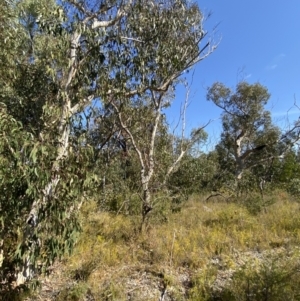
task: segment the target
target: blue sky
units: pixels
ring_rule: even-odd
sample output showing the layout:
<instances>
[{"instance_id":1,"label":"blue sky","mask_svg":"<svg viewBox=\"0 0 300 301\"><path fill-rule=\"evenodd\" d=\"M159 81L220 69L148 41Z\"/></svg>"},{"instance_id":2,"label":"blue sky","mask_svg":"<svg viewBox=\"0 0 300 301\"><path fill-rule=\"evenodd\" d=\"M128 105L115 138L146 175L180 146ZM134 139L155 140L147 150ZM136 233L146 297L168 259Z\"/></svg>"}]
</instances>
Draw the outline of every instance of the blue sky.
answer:
<instances>
[{"instance_id":1,"label":"blue sky","mask_svg":"<svg viewBox=\"0 0 300 301\"><path fill-rule=\"evenodd\" d=\"M213 143L217 139L221 129L219 119L221 111L212 104L206 100L206 89L218 80L233 89L242 78L250 83L259 82L268 88L271 95L267 108L272 112L273 120L282 127L286 126L286 118L288 109L290 122L300 116L300 110L293 106L295 98L300 109L300 0L294 0L285 1L259 0L198 0L199 6L206 16L211 11L213 15L203 24L209 35L219 45L215 52L196 66L194 70L194 76L190 94L190 103L187 113L187 129L205 124L210 119L217 120L210 124L207 130ZM175 102L167 114L171 125L176 123L181 102L184 98L184 89L179 89ZM213 34L212 29L219 23L217 29Z\"/></svg>"}]
</instances>

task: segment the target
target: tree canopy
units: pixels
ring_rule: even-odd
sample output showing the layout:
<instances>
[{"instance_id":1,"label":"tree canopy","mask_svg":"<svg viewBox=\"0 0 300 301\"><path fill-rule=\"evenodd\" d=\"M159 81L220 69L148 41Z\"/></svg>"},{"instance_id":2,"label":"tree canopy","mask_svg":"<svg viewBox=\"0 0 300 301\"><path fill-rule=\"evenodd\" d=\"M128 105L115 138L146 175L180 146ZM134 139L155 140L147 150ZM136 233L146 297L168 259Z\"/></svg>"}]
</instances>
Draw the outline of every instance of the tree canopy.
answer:
<instances>
[{"instance_id":1,"label":"tree canopy","mask_svg":"<svg viewBox=\"0 0 300 301\"><path fill-rule=\"evenodd\" d=\"M221 140L217 147L222 164L232 173L237 181L241 180L245 171L265 162L269 159L278 155L277 145L280 133L278 128L272 122L271 117L271 113L264 108L270 96L268 92L267 88L258 83L252 84L245 82L240 82L237 86L235 92L220 83L216 83L208 89L207 98L223 110L222 119L223 131L221 135Z\"/></svg>"}]
</instances>

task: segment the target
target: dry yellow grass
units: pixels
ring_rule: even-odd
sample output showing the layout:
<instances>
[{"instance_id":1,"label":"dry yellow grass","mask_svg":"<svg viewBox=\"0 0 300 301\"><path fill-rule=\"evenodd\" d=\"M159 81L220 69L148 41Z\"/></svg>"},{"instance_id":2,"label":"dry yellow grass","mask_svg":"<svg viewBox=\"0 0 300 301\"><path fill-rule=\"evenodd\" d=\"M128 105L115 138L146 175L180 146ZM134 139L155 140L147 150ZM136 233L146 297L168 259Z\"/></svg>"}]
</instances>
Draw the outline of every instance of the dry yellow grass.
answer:
<instances>
[{"instance_id":1,"label":"dry yellow grass","mask_svg":"<svg viewBox=\"0 0 300 301\"><path fill-rule=\"evenodd\" d=\"M212 281L216 275L212 270L211 261L216 256L222 258L224 264L228 269L236 265L236 254L244 252L261 252L278 248L292 249L300 244L300 225L299 204L289 200L285 193L277 192L271 196L273 204L255 215L250 214L246 207L238 204L229 204L225 202L211 202L205 203L201 197L193 197L183 205L181 212L169 213L167 221L154 224L151 220L144 234L138 232L140 216L124 216L97 211L96 203L92 202L86 205L83 216L84 231L72 256L66 260L67 270L70 277L84 281L94 292L98 292L99 300L114 300L102 296L106 293L117 296L115 300L120 300L129 292L123 280L140 271L149 270L153 273L162 273L163 282L168 276L176 284L178 272L185 271L195 275L200 272L214 275L204 281ZM197 278L200 283L204 279Z\"/></svg>"}]
</instances>

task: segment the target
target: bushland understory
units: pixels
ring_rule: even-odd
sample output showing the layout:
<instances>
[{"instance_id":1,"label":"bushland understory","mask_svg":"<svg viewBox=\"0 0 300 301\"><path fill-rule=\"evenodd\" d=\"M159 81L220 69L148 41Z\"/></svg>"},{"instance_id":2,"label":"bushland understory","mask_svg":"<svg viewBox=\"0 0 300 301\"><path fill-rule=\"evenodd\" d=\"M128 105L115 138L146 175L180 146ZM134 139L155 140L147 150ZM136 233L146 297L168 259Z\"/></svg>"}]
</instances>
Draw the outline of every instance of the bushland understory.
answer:
<instances>
[{"instance_id":1,"label":"bushland understory","mask_svg":"<svg viewBox=\"0 0 300 301\"><path fill-rule=\"evenodd\" d=\"M140 217L99 211L97 203L93 201L88 202L83 209L82 214L83 231L80 235L76 248L71 256L55 263L49 276L44 276L39 279L40 287L34 295L26 300L78 300L150 300L190 300L300 300L300 262L299 258L300 226L299 203L280 190L271 195L267 195L263 204L259 202L259 198L232 203L228 203L221 199L211 198L205 203L206 196L194 196L182 204L180 208L172 211L167 202L153 209L146 229L143 233L139 232Z\"/></svg>"}]
</instances>

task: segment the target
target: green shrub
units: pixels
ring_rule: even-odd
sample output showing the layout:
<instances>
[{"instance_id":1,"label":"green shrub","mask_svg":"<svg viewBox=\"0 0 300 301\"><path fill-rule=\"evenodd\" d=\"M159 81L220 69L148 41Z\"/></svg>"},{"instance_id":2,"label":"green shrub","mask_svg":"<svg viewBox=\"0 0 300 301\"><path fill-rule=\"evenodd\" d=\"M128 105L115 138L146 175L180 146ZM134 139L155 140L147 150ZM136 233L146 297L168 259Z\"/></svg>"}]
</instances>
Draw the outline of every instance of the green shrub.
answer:
<instances>
[{"instance_id":1,"label":"green shrub","mask_svg":"<svg viewBox=\"0 0 300 301\"><path fill-rule=\"evenodd\" d=\"M85 301L87 295L91 295L90 291L85 283L79 283L71 287L68 287L64 289L61 291L60 292L55 299L55 301Z\"/></svg>"},{"instance_id":2,"label":"green shrub","mask_svg":"<svg viewBox=\"0 0 300 301\"><path fill-rule=\"evenodd\" d=\"M293 179L292 178L287 188L287 190L291 195L295 197L299 197L300 195L300 179L296 178Z\"/></svg>"},{"instance_id":3,"label":"green shrub","mask_svg":"<svg viewBox=\"0 0 300 301\"><path fill-rule=\"evenodd\" d=\"M283 252L280 252L275 255L268 255L262 261L257 258L250 261L240 268L233 276L227 287L219 296L220 300L229 301L273 301L290 300L288 301L300 300L300 288L299 269L300 265L298 259Z\"/></svg>"},{"instance_id":4,"label":"green shrub","mask_svg":"<svg viewBox=\"0 0 300 301\"><path fill-rule=\"evenodd\" d=\"M243 199L241 203L243 204L250 214L255 215L267 210L266 209L267 207L275 203L275 199L271 196L268 196L268 198L262 198L262 196L257 194L251 194L244 199Z\"/></svg>"},{"instance_id":5,"label":"green shrub","mask_svg":"<svg viewBox=\"0 0 300 301\"><path fill-rule=\"evenodd\" d=\"M212 288L215 281L217 277L217 268L211 266L207 266L199 272L193 277L192 282L192 287L189 291L188 295L188 301L208 301L213 300L213 293Z\"/></svg>"}]
</instances>

